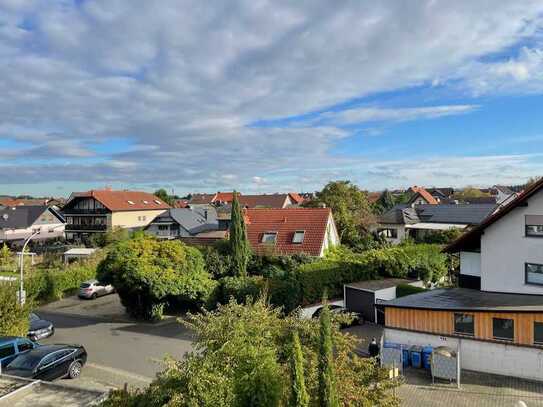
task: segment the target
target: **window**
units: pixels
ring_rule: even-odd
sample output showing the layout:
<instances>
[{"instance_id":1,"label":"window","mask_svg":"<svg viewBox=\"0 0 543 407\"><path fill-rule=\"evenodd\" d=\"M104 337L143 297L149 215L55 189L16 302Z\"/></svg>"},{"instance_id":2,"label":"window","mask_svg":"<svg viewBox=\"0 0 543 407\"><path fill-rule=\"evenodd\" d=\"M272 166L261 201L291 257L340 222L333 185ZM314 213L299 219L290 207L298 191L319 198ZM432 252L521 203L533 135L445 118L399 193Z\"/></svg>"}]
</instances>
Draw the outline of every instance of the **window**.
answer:
<instances>
[{"instance_id":1,"label":"window","mask_svg":"<svg viewBox=\"0 0 543 407\"><path fill-rule=\"evenodd\" d=\"M464 335L468 335L473 336L474 334L474 318L472 314L468 314L454 313L454 332L458 334Z\"/></svg>"},{"instance_id":2,"label":"window","mask_svg":"<svg viewBox=\"0 0 543 407\"><path fill-rule=\"evenodd\" d=\"M23 352L34 348L33 344L29 341L20 341L17 346L19 352Z\"/></svg>"},{"instance_id":3,"label":"window","mask_svg":"<svg viewBox=\"0 0 543 407\"><path fill-rule=\"evenodd\" d=\"M541 345L543 345L543 322L534 322L534 344Z\"/></svg>"},{"instance_id":4,"label":"window","mask_svg":"<svg viewBox=\"0 0 543 407\"><path fill-rule=\"evenodd\" d=\"M306 231L296 231L293 236L292 243L299 244L303 243L305 232Z\"/></svg>"},{"instance_id":5,"label":"window","mask_svg":"<svg viewBox=\"0 0 543 407\"><path fill-rule=\"evenodd\" d=\"M143 204L147 205L149 202L147 200L143 200Z\"/></svg>"},{"instance_id":6,"label":"window","mask_svg":"<svg viewBox=\"0 0 543 407\"><path fill-rule=\"evenodd\" d=\"M493 318L493 335L494 339L503 340L514 341L514 320L511 319Z\"/></svg>"},{"instance_id":7,"label":"window","mask_svg":"<svg viewBox=\"0 0 543 407\"><path fill-rule=\"evenodd\" d=\"M146 216L142 216L142 221L146 221Z\"/></svg>"},{"instance_id":8,"label":"window","mask_svg":"<svg viewBox=\"0 0 543 407\"><path fill-rule=\"evenodd\" d=\"M543 264L525 263L525 283L530 284L543 285Z\"/></svg>"},{"instance_id":9,"label":"window","mask_svg":"<svg viewBox=\"0 0 543 407\"><path fill-rule=\"evenodd\" d=\"M5 345L0 347L0 359L10 356L14 354L15 354L15 348L13 344L8 344L10 345Z\"/></svg>"},{"instance_id":10,"label":"window","mask_svg":"<svg viewBox=\"0 0 543 407\"><path fill-rule=\"evenodd\" d=\"M535 237L543 237L543 215L526 215L525 220L525 232L526 236Z\"/></svg>"},{"instance_id":11,"label":"window","mask_svg":"<svg viewBox=\"0 0 543 407\"><path fill-rule=\"evenodd\" d=\"M168 229L168 225L158 225L158 230L163 231L169 230Z\"/></svg>"},{"instance_id":12,"label":"window","mask_svg":"<svg viewBox=\"0 0 543 407\"><path fill-rule=\"evenodd\" d=\"M158 200L154 200L155 203L159 205L162 203Z\"/></svg>"},{"instance_id":13,"label":"window","mask_svg":"<svg viewBox=\"0 0 543 407\"><path fill-rule=\"evenodd\" d=\"M133 205L135 204L133 201L129 200L128 201L127 200L128 204Z\"/></svg>"},{"instance_id":14,"label":"window","mask_svg":"<svg viewBox=\"0 0 543 407\"><path fill-rule=\"evenodd\" d=\"M275 244L277 236L277 232L267 232L263 234L261 242L263 243L270 244Z\"/></svg>"},{"instance_id":15,"label":"window","mask_svg":"<svg viewBox=\"0 0 543 407\"><path fill-rule=\"evenodd\" d=\"M397 229L393 228L383 228L378 230L378 234L386 238L391 238L395 239L398 237L398 233Z\"/></svg>"}]
</instances>

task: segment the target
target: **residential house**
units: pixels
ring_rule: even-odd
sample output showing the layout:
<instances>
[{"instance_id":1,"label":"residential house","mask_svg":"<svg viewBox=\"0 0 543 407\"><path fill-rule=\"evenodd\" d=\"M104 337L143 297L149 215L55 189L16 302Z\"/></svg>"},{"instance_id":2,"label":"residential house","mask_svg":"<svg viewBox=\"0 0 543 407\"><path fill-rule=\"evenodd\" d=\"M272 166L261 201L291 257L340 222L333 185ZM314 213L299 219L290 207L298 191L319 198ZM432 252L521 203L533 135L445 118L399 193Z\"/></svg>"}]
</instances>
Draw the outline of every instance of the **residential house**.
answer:
<instances>
[{"instance_id":1,"label":"residential house","mask_svg":"<svg viewBox=\"0 0 543 407\"><path fill-rule=\"evenodd\" d=\"M428 233L452 229L465 229L479 224L488 216L496 210L497 206L493 204L451 204L433 205L423 204L412 206L405 204L400 204L395 206L380 216L377 221L377 225L372 230L386 238L387 241L393 244L397 244L409 237L414 239L421 238Z\"/></svg>"},{"instance_id":2,"label":"residential house","mask_svg":"<svg viewBox=\"0 0 543 407\"><path fill-rule=\"evenodd\" d=\"M543 179L528 188L514 200L484 220L481 224L464 234L446 249L451 253L459 253L460 261L459 288L438 289L397 299L384 303L385 313L385 339L408 345L450 346L459 350L462 368L472 370L539 380L543 379Z\"/></svg>"},{"instance_id":3,"label":"residential house","mask_svg":"<svg viewBox=\"0 0 543 407\"><path fill-rule=\"evenodd\" d=\"M244 195L240 193L237 193L239 202L242 207L249 208L285 208L303 203L304 199L300 194L293 192L282 194L270 194ZM218 206L231 204L234 196L234 192L218 192L215 194L194 194L188 202L188 206L201 205L213 205Z\"/></svg>"},{"instance_id":4,"label":"residential house","mask_svg":"<svg viewBox=\"0 0 543 407\"><path fill-rule=\"evenodd\" d=\"M245 210L245 217L247 236L253 250L258 253L292 254L303 253L313 256L323 256L327 249L339 245L340 241L332 213L331 208L295 208L267 209L258 208Z\"/></svg>"},{"instance_id":5,"label":"residential house","mask_svg":"<svg viewBox=\"0 0 543 407\"><path fill-rule=\"evenodd\" d=\"M134 229L140 229L146 226L157 216L171 207L152 194L144 192L104 189L102 190L92 190L85 192L77 192L72 194L62 211L66 219L66 239L71 240L86 240L96 233L103 233L117 228Z\"/></svg>"},{"instance_id":6,"label":"residential house","mask_svg":"<svg viewBox=\"0 0 543 407\"><path fill-rule=\"evenodd\" d=\"M10 245L21 245L24 241L34 233L39 232L33 241L44 241L55 238L60 238L64 236L64 219L55 209L44 205L37 206L23 205L18 206L6 207L0 207L0 243L6 243Z\"/></svg>"},{"instance_id":7,"label":"residential house","mask_svg":"<svg viewBox=\"0 0 543 407\"><path fill-rule=\"evenodd\" d=\"M410 194L410 198L407 203L407 204L411 206L424 205L435 205L439 204L438 200L428 192L425 188L416 186L412 186L406 191Z\"/></svg>"},{"instance_id":8,"label":"residential house","mask_svg":"<svg viewBox=\"0 0 543 407\"><path fill-rule=\"evenodd\" d=\"M426 188L427 192L431 194L436 200L439 203L450 203L452 199L454 192L454 188L450 187L434 188L436 187L432 188Z\"/></svg>"},{"instance_id":9,"label":"residential house","mask_svg":"<svg viewBox=\"0 0 543 407\"><path fill-rule=\"evenodd\" d=\"M145 228L145 232L159 238L172 239L183 237L194 237L206 232L217 231L219 225L216 210L212 205L193 208L175 208L169 209L160 214L152 220L150 224Z\"/></svg>"}]
</instances>

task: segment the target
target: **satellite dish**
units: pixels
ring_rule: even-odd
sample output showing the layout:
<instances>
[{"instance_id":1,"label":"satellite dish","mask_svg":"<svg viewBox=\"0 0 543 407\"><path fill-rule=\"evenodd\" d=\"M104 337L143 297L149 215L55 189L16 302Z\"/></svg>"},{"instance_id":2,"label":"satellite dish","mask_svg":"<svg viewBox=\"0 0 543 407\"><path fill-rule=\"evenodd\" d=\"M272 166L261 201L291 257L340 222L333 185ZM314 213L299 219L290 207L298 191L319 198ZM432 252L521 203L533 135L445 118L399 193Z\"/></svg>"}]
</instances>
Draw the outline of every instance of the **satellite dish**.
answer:
<instances>
[{"instance_id":1,"label":"satellite dish","mask_svg":"<svg viewBox=\"0 0 543 407\"><path fill-rule=\"evenodd\" d=\"M7 214L3 214L3 219L7 221L7 220L9 217L9 215Z\"/></svg>"}]
</instances>

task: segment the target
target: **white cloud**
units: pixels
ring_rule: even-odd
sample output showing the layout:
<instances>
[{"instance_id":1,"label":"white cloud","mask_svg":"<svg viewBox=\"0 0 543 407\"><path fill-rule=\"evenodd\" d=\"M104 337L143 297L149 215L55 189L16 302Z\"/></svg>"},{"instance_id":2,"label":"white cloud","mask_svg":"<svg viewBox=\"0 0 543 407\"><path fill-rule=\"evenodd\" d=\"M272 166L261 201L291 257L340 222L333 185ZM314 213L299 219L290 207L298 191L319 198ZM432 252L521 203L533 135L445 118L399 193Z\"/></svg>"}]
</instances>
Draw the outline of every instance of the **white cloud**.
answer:
<instances>
[{"instance_id":1,"label":"white cloud","mask_svg":"<svg viewBox=\"0 0 543 407\"><path fill-rule=\"evenodd\" d=\"M345 174L355 178L363 169L350 173L351 160L331 153L337 143L351 134L334 126L359 122L427 119L474 111L474 104L452 105L421 102L421 107L401 108L365 107L332 114L317 128L255 128L246 126L256 121L304 114L376 92L395 90L425 83L443 86L452 78L471 91L483 93L502 87L513 91L514 85L537 90L531 83L543 83L540 48L527 48L509 62L480 63L482 56L500 51L536 34L541 27L542 4L539 0L496 3L490 0L466 1L375 2L352 0L338 4L323 0L307 2L243 0L209 4L199 1L95 0L76 5L59 0L43 1L0 1L0 137L33 143L28 157L69 158L74 171L56 171L54 165L21 165L15 152L2 154L5 184L32 182L37 174L47 174L59 182L78 175L83 182L106 181L177 183L188 190L205 188L211 190L236 181L249 188L256 184L249 174L258 173L266 182L266 188L299 188L317 167L331 176ZM132 145L124 153L94 154L87 146L106 142L113 138L131 139ZM286 171L294 175L286 182L281 174ZM100 159L102 164L88 164L90 158ZM223 173L236 177L225 180ZM326 181L312 178L314 184Z\"/></svg>"}]
</instances>

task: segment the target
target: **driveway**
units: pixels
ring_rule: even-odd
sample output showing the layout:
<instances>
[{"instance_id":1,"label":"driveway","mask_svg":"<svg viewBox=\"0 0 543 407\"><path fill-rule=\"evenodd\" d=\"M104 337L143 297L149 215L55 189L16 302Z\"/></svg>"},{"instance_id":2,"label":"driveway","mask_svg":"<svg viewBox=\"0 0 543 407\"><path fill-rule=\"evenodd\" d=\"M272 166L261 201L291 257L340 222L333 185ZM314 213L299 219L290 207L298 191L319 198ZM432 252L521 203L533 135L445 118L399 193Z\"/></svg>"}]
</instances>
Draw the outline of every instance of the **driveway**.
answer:
<instances>
[{"instance_id":1,"label":"driveway","mask_svg":"<svg viewBox=\"0 0 543 407\"><path fill-rule=\"evenodd\" d=\"M117 295L111 295L92 300L81 300L76 297L71 297L42 307L37 311L42 318L52 321L55 326L55 335L39 342L46 343L78 343L84 345L88 353L88 362L83 371L81 378L67 383L97 389L115 387L121 387L126 383L134 387L145 387L162 368L161 362L166 354L179 359L187 352L192 350L192 334L173 318L154 324L133 321L126 315Z\"/></svg>"}]
</instances>

